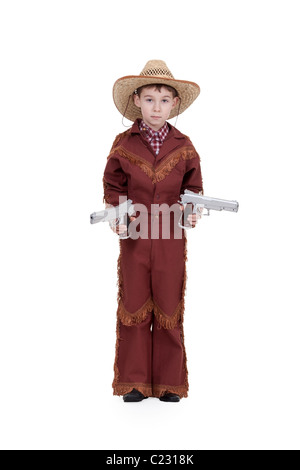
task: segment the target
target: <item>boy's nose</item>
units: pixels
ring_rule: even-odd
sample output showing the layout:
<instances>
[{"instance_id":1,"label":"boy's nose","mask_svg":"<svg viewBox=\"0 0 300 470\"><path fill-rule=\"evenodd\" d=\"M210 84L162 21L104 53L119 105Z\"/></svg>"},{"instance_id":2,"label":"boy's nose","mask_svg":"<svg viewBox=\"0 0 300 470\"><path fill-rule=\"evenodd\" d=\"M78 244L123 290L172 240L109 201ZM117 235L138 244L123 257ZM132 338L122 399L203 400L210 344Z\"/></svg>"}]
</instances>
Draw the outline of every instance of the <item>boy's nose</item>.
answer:
<instances>
[{"instance_id":1,"label":"boy's nose","mask_svg":"<svg viewBox=\"0 0 300 470\"><path fill-rule=\"evenodd\" d=\"M160 106L159 102L157 103L155 103L154 106L154 110L156 111L160 111Z\"/></svg>"}]
</instances>

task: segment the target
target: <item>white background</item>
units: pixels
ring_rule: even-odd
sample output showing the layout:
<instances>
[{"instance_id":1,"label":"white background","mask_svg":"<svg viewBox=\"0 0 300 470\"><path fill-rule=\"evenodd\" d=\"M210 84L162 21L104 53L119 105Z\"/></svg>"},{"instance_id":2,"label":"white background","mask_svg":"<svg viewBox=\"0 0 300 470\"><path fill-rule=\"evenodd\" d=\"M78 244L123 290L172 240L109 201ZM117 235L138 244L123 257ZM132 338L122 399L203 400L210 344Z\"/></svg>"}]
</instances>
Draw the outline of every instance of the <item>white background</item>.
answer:
<instances>
[{"instance_id":1,"label":"white background","mask_svg":"<svg viewBox=\"0 0 300 470\"><path fill-rule=\"evenodd\" d=\"M1 229L0 446L8 449L300 449L299 315L299 86L299 18L297 1L133 1L0 1L1 169L0 179ZM239 213L213 213L188 234L188 277L186 294L185 333L190 385L189 397L176 404L167 404L153 398L137 404L126 404L112 393L117 297L117 274L118 240L107 224L90 225L89 214L103 208L102 175L114 137L125 129L112 99L112 83L123 75L139 74L149 59L165 60L176 79L196 81L202 89L199 97L187 111L178 117L177 127L190 137L201 157L205 195L240 201Z\"/></svg>"}]
</instances>

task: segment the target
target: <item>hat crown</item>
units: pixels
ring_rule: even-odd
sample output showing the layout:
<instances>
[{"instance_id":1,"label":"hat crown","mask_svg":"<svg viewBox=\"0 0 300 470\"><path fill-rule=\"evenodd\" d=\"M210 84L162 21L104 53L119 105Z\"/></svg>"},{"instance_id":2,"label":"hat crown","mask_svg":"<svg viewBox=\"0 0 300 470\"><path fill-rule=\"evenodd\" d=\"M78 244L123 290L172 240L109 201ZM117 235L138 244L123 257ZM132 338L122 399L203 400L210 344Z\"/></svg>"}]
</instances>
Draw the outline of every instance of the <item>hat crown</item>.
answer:
<instances>
[{"instance_id":1,"label":"hat crown","mask_svg":"<svg viewBox=\"0 0 300 470\"><path fill-rule=\"evenodd\" d=\"M146 63L146 64L144 68L140 74L142 76L157 77L174 79L174 77L167 66L165 62L161 60L151 60Z\"/></svg>"}]
</instances>

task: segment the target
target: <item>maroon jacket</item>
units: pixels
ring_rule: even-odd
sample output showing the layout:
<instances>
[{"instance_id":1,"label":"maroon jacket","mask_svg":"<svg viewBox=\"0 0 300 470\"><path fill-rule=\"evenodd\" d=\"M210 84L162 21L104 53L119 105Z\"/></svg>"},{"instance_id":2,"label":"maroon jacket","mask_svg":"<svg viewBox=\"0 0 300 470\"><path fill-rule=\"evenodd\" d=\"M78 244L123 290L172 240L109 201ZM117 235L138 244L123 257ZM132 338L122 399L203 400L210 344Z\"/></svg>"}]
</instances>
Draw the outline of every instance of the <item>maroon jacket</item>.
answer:
<instances>
[{"instance_id":1,"label":"maroon jacket","mask_svg":"<svg viewBox=\"0 0 300 470\"><path fill-rule=\"evenodd\" d=\"M140 131L137 118L130 129L118 135L115 140L107 160L103 178L104 196L104 201L115 206L119 204L119 196L124 196L136 203L144 204L149 211L151 204L166 204L171 205L178 202L179 196L187 189L198 193L203 191L202 177L200 163L200 158L189 138L174 127L168 123L170 130L157 156Z\"/></svg>"}]
</instances>

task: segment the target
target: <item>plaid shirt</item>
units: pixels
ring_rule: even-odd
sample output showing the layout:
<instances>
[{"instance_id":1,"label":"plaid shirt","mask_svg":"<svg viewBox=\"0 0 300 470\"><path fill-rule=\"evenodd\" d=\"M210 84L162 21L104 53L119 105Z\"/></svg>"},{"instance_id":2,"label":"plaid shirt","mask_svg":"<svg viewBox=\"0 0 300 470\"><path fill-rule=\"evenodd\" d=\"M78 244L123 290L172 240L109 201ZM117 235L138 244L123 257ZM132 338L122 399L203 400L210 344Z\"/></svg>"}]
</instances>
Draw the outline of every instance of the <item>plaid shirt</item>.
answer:
<instances>
[{"instance_id":1,"label":"plaid shirt","mask_svg":"<svg viewBox=\"0 0 300 470\"><path fill-rule=\"evenodd\" d=\"M139 129L150 144L154 150L157 156L158 154L160 149L169 131L169 128L167 122L158 130L160 131L155 131L151 128L142 120L141 120L139 125Z\"/></svg>"}]
</instances>

